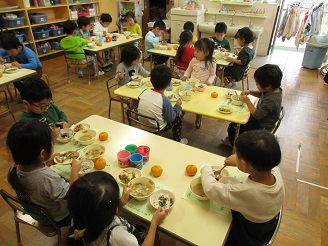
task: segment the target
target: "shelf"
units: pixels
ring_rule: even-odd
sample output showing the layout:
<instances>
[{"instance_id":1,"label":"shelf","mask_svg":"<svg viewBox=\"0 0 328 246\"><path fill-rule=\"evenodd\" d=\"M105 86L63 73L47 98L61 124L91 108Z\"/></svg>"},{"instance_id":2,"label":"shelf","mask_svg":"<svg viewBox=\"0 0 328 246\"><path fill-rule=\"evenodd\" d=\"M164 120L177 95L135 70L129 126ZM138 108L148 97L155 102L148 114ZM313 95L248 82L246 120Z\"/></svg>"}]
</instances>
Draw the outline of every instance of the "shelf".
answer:
<instances>
[{"instance_id":1,"label":"shelf","mask_svg":"<svg viewBox=\"0 0 328 246\"><path fill-rule=\"evenodd\" d=\"M224 5L232 5L247 6L252 6L253 4L253 2L245 2L229 1L214 0L210 0L210 1L215 2L219 2Z\"/></svg>"},{"instance_id":2,"label":"shelf","mask_svg":"<svg viewBox=\"0 0 328 246\"><path fill-rule=\"evenodd\" d=\"M23 26L8 28L10 27L4 27L5 29L10 30L14 30L18 29L27 28L29 27L29 25L25 25Z\"/></svg>"},{"instance_id":3,"label":"shelf","mask_svg":"<svg viewBox=\"0 0 328 246\"><path fill-rule=\"evenodd\" d=\"M70 3L67 5L72 6L81 5L96 4L100 2L81 2L79 3Z\"/></svg>"},{"instance_id":4,"label":"shelf","mask_svg":"<svg viewBox=\"0 0 328 246\"><path fill-rule=\"evenodd\" d=\"M50 52L45 54L39 55L38 56L39 58L44 57L58 53L63 52L63 50L50 50Z\"/></svg>"},{"instance_id":5,"label":"shelf","mask_svg":"<svg viewBox=\"0 0 328 246\"><path fill-rule=\"evenodd\" d=\"M66 34L62 34L64 35L52 36L47 37L49 38L39 39L35 39L34 43L35 42L36 43L45 41L54 39L66 37Z\"/></svg>"},{"instance_id":6,"label":"shelf","mask_svg":"<svg viewBox=\"0 0 328 246\"><path fill-rule=\"evenodd\" d=\"M235 14L235 16L243 17L254 18L266 19L268 17L264 15L255 15L249 14L251 15L243 14Z\"/></svg>"},{"instance_id":7,"label":"shelf","mask_svg":"<svg viewBox=\"0 0 328 246\"><path fill-rule=\"evenodd\" d=\"M84 17L91 18L98 17L102 14L95 14L97 15L92 15L86 16ZM72 20L76 20L79 18L69 18Z\"/></svg>"},{"instance_id":8,"label":"shelf","mask_svg":"<svg viewBox=\"0 0 328 246\"><path fill-rule=\"evenodd\" d=\"M42 6L34 7L36 6L28 7L26 9L27 11L32 10L36 10L45 9L52 8L50 9L54 8L65 7L68 5L63 5L57 4L59 5L54 5Z\"/></svg>"},{"instance_id":9,"label":"shelf","mask_svg":"<svg viewBox=\"0 0 328 246\"><path fill-rule=\"evenodd\" d=\"M48 20L47 22L38 24L31 24L32 29L34 27L36 27L41 26L50 25L54 23L59 23L64 22L68 19L64 19L58 20L59 19L54 19L52 20Z\"/></svg>"},{"instance_id":10,"label":"shelf","mask_svg":"<svg viewBox=\"0 0 328 246\"><path fill-rule=\"evenodd\" d=\"M25 11L25 9L21 9L20 8L16 9L12 9L4 10L0 10L0 13L4 13L13 12Z\"/></svg>"},{"instance_id":11,"label":"shelf","mask_svg":"<svg viewBox=\"0 0 328 246\"><path fill-rule=\"evenodd\" d=\"M219 15L221 15L232 16L236 14L232 13L225 13L215 12L209 11L211 12L206 12L206 14Z\"/></svg>"}]
</instances>

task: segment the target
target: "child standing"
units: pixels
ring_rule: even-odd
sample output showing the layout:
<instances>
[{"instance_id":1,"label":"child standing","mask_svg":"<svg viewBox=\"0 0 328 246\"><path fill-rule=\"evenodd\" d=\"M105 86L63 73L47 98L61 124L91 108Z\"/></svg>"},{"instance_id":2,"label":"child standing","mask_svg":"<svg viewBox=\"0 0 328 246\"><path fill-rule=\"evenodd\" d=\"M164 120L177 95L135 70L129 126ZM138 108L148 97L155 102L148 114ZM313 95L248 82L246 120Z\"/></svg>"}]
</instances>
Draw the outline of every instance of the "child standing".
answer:
<instances>
[{"instance_id":1,"label":"child standing","mask_svg":"<svg viewBox=\"0 0 328 246\"><path fill-rule=\"evenodd\" d=\"M198 79L203 83L209 86L213 84L215 77L216 64L213 60L214 43L207 38L202 38L195 43L195 57L191 61L184 75L181 80L185 81L189 77ZM196 115L196 119L195 124L196 128L201 128L202 122L202 115Z\"/></svg>"},{"instance_id":2,"label":"child standing","mask_svg":"<svg viewBox=\"0 0 328 246\"><path fill-rule=\"evenodd\" d=\"M280 115L282 100L282 89L280 88L283 75L280 69L277 65L270 64L266 64L255 71L254 76L255 81L258 91L253 91L247 90L242 92L240 96L240 100L244 102L247 106L251 114L249 121L247 123L240 126L240 133L253 129L264 129L268 131L272 131ZM228 137L224 140L221 141L228 146L233 146L234 142L235 135L236 129L236 124L230 123L228 130ZM259 100L256 107L255 107L247 96L247 95L251 95L259 98Z\"/></svg>"},{"instance_id":3,"label":"child standing","mask_svg":"<svg viewBox=\"0 0 328 246\"><path fill-rule=\"evenodd\" d=\"M183 28L184 30L182 31L189 31L192 35L192 46L194 46L198 39L197 37L193 35L194 29L194 24L192 22L188 21L185 23L184 24ZM180 43L180 36L176 42L179 43Z\"/></svg>"},{"instance_id":4,"label":"child standing","mask_svg":"<svg viewBox=\"0 0 328 246\"><path fill-rule=\"evenodd\" d=\"M179 43L179 47L176 54L176 59L179 70L183 70L185 71L187 69L190 62L194 57L195 50L192 46L192 34L188 31L183 31L180 35Z\"/></svg>"},{"instance_id":5,"label":"child standing","mask_svg":"<svg viewBox=\"0 0 328 246\"><path fill-rule=\"evenodd\" d=\"M232 210L232 225L225 245L265 245L271 237L277 225L279 212L282 207L284 198L284 186L280 171L278 167L281 160L281 151L277 140L270 132L263 130L254 130L243 133L239 136L236 142L236 154L227 158L224 163L225 166L236 166L241 171L249 174L248 178L242 182L233 177L224 177L217 181L210 166L206 166L201 169L201 179L205 194L214 201Z\"/></svg>"},{"instance_id":6,"label":"child standing","mask_svg":"<svg viewBox=\"0 0 328 246\"><path fill-rule=\"evenodd\" d=\"M233 63L233 65L229 66L224 69L224 87L232 88L236 87L236 83L232 81L237 81L241 80L246 69L248 65L254 56L254 51L250 44L253 42L253 32L247 27L243 27L237 31L235 37L238 43L238 45L242 47L242 49L239 53L236 49L235 54L239 56L236 59L228 57L226 60ZM223 71L218 69L217 75L221 80Z\"/></svg>"},{"instance_id":7,"label":"child standing","mask_svg":"<svg viewBox=\"0 0 328 246\"><path fill-rule=\"evenodd\" d=\"M125 14L125 18L128 24L127 29L131 34L138 34L141 38L142 34L142 31L140 26L136 21L134 13L130 11Z\"/></svg>"},{"instance_id":8,"label":"child standing","mask_svg":"<svg viewBox=\"0 0 328 246\"><path fill-rule=\"evenodd\" d=\"M69 189L69 185L78 179L78 173L81 167L81 161L73 160L72 165L72 169L69 184L47 166L53 164L53 141L50 127L45 123L37 121L30 121L28 122L17 122L9 130L6 143L14 160L15 165L9 170L8 176L8 180L16 192L19 199L45 207L56 222L59 227L67 226L71 225L71 219L67 205L66 195Z\"/></svg>"},{"instance_id":9,"label":"child standing","mask_svg":"<svg viewBox=\"0 0 328 246\"><path fill-rule=\"evenodd\" d=\"M182 99L179 98L173 108L169 99L164 95L164 91L171 85L172 71L168 66L164 65L157 65L151 72L151 82L154 88L146 90L139 95L139 101L138 112L142 114L156 119L159 123L160 129L162 133L172 128L173 132L173 139L184 144L188 144L188 140L185 138L181 138L181 133L182 123L179 114L181 110ZM153 125L156 127L156 123L148 119L145 123Z\"/></svg>"},{"instance_id":10,"label":"child standing","mask_svg":"<svg viewBox=\"0 0 328 246\"><path fill-rule=\"evenodd\" d=\"M121 199L119 197L119 188L115 179L109 174L105 172L93 172L80 178L73 184L68 193L68 206L74 222L74 233L68 237L75 239L75 245L140 245L149 246L154 244L157 226L162 223L166 216L165 212L162 208L158 208L154 214L149 227L148 233L143 242L136 228L127 221L117 215L119 205L124 206L128 200L130 191L127 190L127 185L124 186L123 193Z\"/></svg>"},{"instance_id":11,"label":"child standing","mask_svg":"<svg viewBox=\"0 0 328 246\"><path fill-rule=\"evenodd\" d=\"M215 36L210 38L215 44L215 49L217 49L224 52L230 52L230 46L229 42L225 37L227 30L227 26L224 22L220 22L216 24L215 29Z\"/></svg>"}]
</instances>

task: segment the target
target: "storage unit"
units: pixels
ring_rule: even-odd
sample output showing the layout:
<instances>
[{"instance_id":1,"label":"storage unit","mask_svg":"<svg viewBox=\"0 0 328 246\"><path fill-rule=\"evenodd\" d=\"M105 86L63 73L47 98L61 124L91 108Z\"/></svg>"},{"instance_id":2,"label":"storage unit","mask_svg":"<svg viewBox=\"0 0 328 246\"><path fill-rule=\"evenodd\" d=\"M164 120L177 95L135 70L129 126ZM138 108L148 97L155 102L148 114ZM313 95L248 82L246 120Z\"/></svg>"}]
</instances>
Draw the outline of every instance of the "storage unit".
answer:
<instances>
[{"instance_id":1,"label":"storage unit","mask_svg":"<svg viewBox=\"0 0 328 246\"><path fill-rule=\"evenodd\" d=\"M36 31L33 31L34 39L41 39L48 38L50 33L50 30L48 29L44 30Z\"/></svg>"},{"instance_id":2,"label":"storage unit","mask_svg":"<svg viewBox=\"0 0 328 246\"><path fill-rule=\"evenodd\" d=\"M31 24L35 24L46 23L47 21L47 14L35 13L29 13L29 17L30 21Z\"/></svg>"},{"instance_id":3,"label":"storage unit","mask_svg":"<svg viewBox=\"0 0 328 246\"><path fill-rule=\"evenodd\" d=\"M325 36L313 36L306 44L306 48L304 54L302 64L303 67L311 69L315 69L320 68L322 64L328 48L328 38Z\"/></svg>"},{"instance_id":4,"label":"storage unit","mask_svg":"<svg viewBox=\"0 0 328 246\"><path fill-rule=\"evenodd\" d=\"M13 28L17 27L24 26L25 22L25 17L18 17L16 18L2 18L1 22L2 22L3 27L8 28Z\"/></svg>"},{"instance_id":5,"label":"storage unit","mask_svg":"<svg viewBox=\"0 0 328 246\"><path fill-rule=\"evenodd\" d=\"M54 28L50 29L50 35L53 36L58 36L63 34L63 28L61 27L57 28Z\"/></svg>"},{"instance_id":6,"label":"storage unit","mask_svg":"<svg viewBox=\"0 0 328 246\"><path fill-rule=\"evenodd\" d=\"M39 55L43 55L49 53L51 48L50 44L47 42L42 43L38 44L37 49L38 56Z\"/></svg>"},{"instance_id":7,"label":"storage unit","mask_svg":"<svg viewBox=\"0 0 328 246\"><path fill-rule=\"evenodd\" d=\"M139 3L138 5L138 1L133 0L129 1L120 0L118 8L120 12L119 13L119 18L118 22L121 30L119 31L123 32L126 31L127 23L125 20L125 15L126 13L131 11L132 12L135 14L135 18L138 24L142 27L142 16L143 14Z\"/></svg>"}]
</instances>

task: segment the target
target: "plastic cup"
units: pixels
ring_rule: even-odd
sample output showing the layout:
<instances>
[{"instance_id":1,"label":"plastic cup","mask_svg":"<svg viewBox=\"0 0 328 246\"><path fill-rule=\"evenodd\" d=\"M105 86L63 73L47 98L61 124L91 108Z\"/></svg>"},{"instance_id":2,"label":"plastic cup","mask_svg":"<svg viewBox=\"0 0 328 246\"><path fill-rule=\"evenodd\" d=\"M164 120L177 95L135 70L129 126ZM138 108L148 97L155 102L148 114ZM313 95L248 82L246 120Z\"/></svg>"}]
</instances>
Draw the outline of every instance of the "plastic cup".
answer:
<instances>
[{"instance_id":1,"label":"plastic cup","mask_svg":"<svg viewBox=\"0 0 328 246\"><path fill-rule=\"evenodd\" d=\"M130 166L133 167L134 167L141 170L143 166L148 160L148 158L147 157L142 155L138 153L133 153L135 154L131 154L129 159L130 161ZM143 160L146 159L146 161Z\"/></svg>"},{"instance_id":2,"label":"plastic cup","mask_svg":"<svg viewBox=\"0 0 328 246\"><path fill-rule=\"evenodd\" d=\"M120 150L122 151L119 151L117 155L118 161L118 163L121 168L125 168L130 166L130 159L129 161L130 155L131 155L129 151L125 150Z\"/></svg>"},{"instance_id":3,"label":"plastic cup","mask_svg":"<svg viewBox=\"0 0 328 246\"><path fill-rule=\"evenodd\" d=\"M130 144L126 146L125 145L125 150L129 151L130 153L131 154L136 153L137 148L138 146L134 144Z\"/></svg>"},{"instance_id":4,"label":"plastic cup","mask_svg":"<svg viewBox=\"0 0 328 246\"><path fill-rule=\"evenodd\" d=\"M150 157L149 159L150 152L150 148L147 146L141 145L143 146L139 146L137 149L137 153L138 153L146 157L147 157L147 158L149 162Z\"/></svg>"}]
</instances>

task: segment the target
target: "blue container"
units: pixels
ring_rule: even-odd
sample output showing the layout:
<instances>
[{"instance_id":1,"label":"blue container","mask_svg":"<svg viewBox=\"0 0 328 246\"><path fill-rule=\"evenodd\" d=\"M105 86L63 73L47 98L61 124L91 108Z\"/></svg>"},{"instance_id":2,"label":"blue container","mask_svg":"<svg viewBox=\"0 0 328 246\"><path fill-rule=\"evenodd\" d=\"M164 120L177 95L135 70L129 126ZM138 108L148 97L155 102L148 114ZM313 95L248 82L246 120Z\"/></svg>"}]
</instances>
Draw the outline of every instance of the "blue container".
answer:
<instances>
[{"instance_id":1,"label":"blue container","mask_svg":"<svg viewBox=\"0 0 328 246\"><path fill-rule=\"evenodd\" d=\"M50 35L53 36L58 36L63 34L63 29L61 26L60 28L52 29L50 29Z\"/></svg>"},{"instance_id":2,"label":"blue container","mask_svg":"<svg viewBox=\"0 0 328 246\"><path fill-rule=\"evenodd\" d=\"M19 40L20 43L23 43L24 41L24 34L16 34L16 36Z\"/></svg>"},{"instance_id":3,"label":"blue container","mask_svg":"<svg viewBox=\"0 0 328 246\"><path fill-rule=\"evenodd\" d=\"M4 27L11 28L22 26L24 25L25 21L25 17L19 17L17 18L2 18L2 22Z\"/></svg>"},{"instance_id":4,"label":"blue container","mask_svg":"<svg viewBox=\"0 0 328 246\"><path fill-rule=\"evenodd\" d=\"M29 14L29 17L31 24L35 24L46 23L47 21L47 14L33 13L34 14Z\"/></svg>"},{"instance_id":5,"label":"blue container","mask_svg":"<svg viewBox=\"0 0 328 246\"><path fill-rule=\"evenodd\" d=\"M50 44L52 49L55 50L62 50L64 49L60 46L60 42L54 41L56 42L51 42Z\"/></svg>"},{"instance_id":6,"label":"blue container","mask_svg":"<svg viewBox=\"0 0 328 246\"><path fill-rule=\"evenodd\" d=\"M33 31L34 37L36 39L41 39L48 38L49 36L50 31L48 28L47 30L37 31Z\"/></svg>"},{"instance_id":7,"label":"blue container","mask_svg":"<svg viewBox=\"0 0 328 246\"><path fill-rule=\"evenodd\" d=\"M42 55L50 52L51 45L50 47L49 43L47 46L43 46L38 48L37 47L38 55Z\"/></svg>"}]
</instances>

